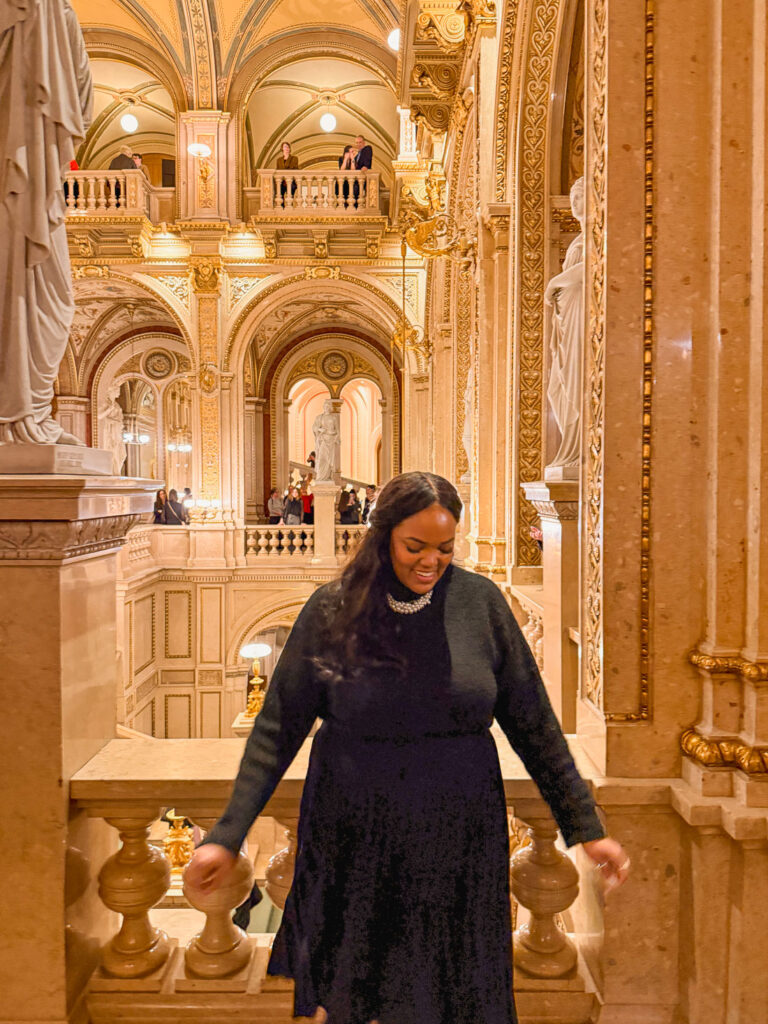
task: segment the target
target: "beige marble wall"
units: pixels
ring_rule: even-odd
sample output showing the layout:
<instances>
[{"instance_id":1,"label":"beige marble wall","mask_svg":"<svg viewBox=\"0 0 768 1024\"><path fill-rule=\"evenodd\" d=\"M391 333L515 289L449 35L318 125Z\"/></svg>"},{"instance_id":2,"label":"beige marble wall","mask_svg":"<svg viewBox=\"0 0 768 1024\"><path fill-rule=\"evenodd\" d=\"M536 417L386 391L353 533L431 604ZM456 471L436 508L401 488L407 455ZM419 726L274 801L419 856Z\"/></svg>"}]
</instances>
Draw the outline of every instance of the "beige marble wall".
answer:
<instances>
[{"instance_id":1,"label":"beige marble wall","mask_svg":"<svg viewBox=\"0 0 768 1024\"><path fill-rule=\"evenodd\" d=\"M70 811L67 786L72 775L114 735L117 676L115 654L115 591L117 548L126 530L149 505L148 490L124 480L0 476L0 618L3 635L0 654L4 707L0 728L0 747L4 779L2 869L6 880L0 936L0 985L3 1019L63 1022L75 1006L96 952L95 943L108 935L111 922L97 904L93 878L113 842L102 823L88 824ZM122 514L107 516L109 508Z\"/></svg>"}]
</instances>

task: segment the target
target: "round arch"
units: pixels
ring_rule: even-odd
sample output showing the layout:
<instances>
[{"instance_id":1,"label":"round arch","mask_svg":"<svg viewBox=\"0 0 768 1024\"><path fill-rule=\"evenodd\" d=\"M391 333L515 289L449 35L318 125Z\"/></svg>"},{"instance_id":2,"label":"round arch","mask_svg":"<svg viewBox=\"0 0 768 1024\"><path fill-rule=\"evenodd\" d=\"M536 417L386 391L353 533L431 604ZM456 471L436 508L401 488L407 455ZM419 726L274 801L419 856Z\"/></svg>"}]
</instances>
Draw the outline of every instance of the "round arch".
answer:
<instances>
[{"instance_id":1,"label":"round arch","mask_svg":"<svg viewBox=\"0 0 768 1024\"><path fill-rule=\"evenodd\" d=\"M83 35L89 57L122 60L132 64L156 78L167 89L173 100L177 113L188 110L191 99L185 88L182 70L168 57L145 41L124 32L102 28L83 28Z\"/></svg>"}]
</instances>

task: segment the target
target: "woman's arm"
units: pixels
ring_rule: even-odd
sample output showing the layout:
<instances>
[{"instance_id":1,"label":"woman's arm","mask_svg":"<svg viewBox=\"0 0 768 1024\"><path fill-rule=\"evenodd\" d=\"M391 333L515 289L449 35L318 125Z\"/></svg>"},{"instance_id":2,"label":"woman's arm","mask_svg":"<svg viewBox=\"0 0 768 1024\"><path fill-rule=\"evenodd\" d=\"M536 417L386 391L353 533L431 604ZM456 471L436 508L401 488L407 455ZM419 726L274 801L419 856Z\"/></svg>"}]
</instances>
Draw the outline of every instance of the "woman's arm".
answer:
<instances>
[{"instance_id":1,"label":"woman's arm","mask_svg":"<svg viewBox=\"0 0 768 1024\"><path fill-rule=\"evenodd\" d=\"M588 787L578 772L546 692L533 656L502 594L494 585L495 594L490 595L490 614L500 652L500 663L496 669L498 692L494 715L550 808L568 846L602 838L605 831L596 812L596 806Z\"/></svg>"},{"instance_id":2,"label":"woman's arm","mask_svg":"<svg viewBox=\"0 0 768 1024\"><path fill-rule=\"evenodd\" d=\"M216 843L236 854L255 819L261 812L307 736L315 720L323 711L322 687L317 679L312 662L320 624L322 594L318 591L309 598L292 629L271 679L262 709L249 736L229 803L222 816L203 840L203 844Z\"/></svg>"}]
</instances>

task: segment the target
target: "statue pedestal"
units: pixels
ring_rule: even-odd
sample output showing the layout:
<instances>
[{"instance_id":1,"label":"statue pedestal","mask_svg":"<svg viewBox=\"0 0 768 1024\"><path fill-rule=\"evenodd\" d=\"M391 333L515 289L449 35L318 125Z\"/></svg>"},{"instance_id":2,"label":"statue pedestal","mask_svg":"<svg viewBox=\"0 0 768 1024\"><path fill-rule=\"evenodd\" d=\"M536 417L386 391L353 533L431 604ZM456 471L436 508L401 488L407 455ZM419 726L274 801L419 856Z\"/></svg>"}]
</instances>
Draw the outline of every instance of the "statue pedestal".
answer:
<instances>
[{"instance_id":1,"label":"statue pedestal","mask_svg":"<svg viewBox=\"0 0 768 1024\"><path fill-rule=\"evenodd\" d=\"M314 506L314 555L310 564L319 567L335 567L337 563L336 553L335 526L336 504L338 492L338 486L331 481L313 482Z\"/></svg>"},{"instance_id":2,"label":"statue pedestal","mask_svg":"<svg viewBox=\"0 0 768 1024\"><path fill-rule=\"evenodd\" d=\"M542 605L543 633L543 671L554 706L566 734L576 732L576 707L578 692L578 648L568 631L579 627L579 544L578 540L579 514L579 486L577 481L536 481L521 484L526 496L540 515L543 538L543 582Z\"/></svg>"},{"instance_id":3,"label":"statue pedestal","mask_svg":"<svg viewBox=\"0 0 768 1024\"><path fill-rule=\"evenodd\" d=\"M570 481L579 482L580 469L579 465L572 465L570 466L549 466L544 468L544 479L545 483Z\"/></svg>"},{"instance_id":4,"label":"statue pedestal","mask_svg":"<svg viewBox=\"0 0 768 1024\"><path fill-rule=\"evenodd\" d=\"M33 1015L37 1020L66 1021L68 991L73 1002L98 959L99 945L112 935L114 919L98 902L94 875L117 844L107 824L74 811L68 800L70 777L115 736L117 681L116 638L117 556L127 531L151 510L156 482L77 475L18 475L0 475L0 618L4 635L0 650L0 677L3 681L3 712L0 718L0 746L14 778L3 790L2 821L7 824L0 859L3 875L14 879L3 891L4 913L0 922L0 946L7 952L0 963L0 990L3 994L2 1018L18 1022ZM2 455L21 452L22 446L1 447Z\"/></svg>"},{"instance_id":5,"label":"statue pedestal","mask_svg":"<svg viewBox=\"0 0 768 1024\"><path fill-rule=\"evenodd\" d=\"M84 446L49 444L0 444L0 474L46 474L78 476L113 476L113 456L111 451Z\"/></svg>"}]
</instances>

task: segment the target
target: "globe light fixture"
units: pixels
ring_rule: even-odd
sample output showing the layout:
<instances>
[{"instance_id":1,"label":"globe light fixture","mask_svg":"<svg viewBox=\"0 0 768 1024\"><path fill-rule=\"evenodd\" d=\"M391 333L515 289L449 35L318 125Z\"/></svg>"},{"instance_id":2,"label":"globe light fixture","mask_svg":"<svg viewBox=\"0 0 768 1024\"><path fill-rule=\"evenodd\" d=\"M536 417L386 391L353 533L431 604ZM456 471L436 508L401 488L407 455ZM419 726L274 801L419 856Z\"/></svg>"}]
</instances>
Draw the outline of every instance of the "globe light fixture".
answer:
<instances>
[{"instance_id":1,"label":"globe light fixture","mask_svg":"<svg viewBox=\"0 0 768 1024\"><path fill-rule=\"evenodd\" d=\"M337 122L335 116L329 112L327 112L320 117L320 126L323 131L328 132L332 132L336 128Z\"/></svg>"},{"instance_id":2,"label":"globe light fixture","mask_svg":"<svg viewBox=\"0 0 768 1024\"><path fill-rule=\"evenodd\" d=\"M211 156L212 150L206 143L192 142L187 147L187 152L194 157L201 158L207 158Z\"/></svg>"},{"instance_id":3,"label":"globe light fixture","mask_svg":"<svg viewBox=\"0 0 768 1024\"><path fill-rule=\"evenodd\" d=\"M127 113L121 117L120 122L121 128L127 133L134 133L138 128L139 123L137 118L133 114Z\"/></svg>"},{"instance_id":4,"label":"globe light fixture","mask_svg":"<svg viewBox=\"0 0 768 1024\"><path fill-rule=\"evenodd\" d=\"M400 45L400 29L397 28L391 31L387 39L388 46L395 52L399 51Z\"/></svg>"},{"instance_id":5,"label":"globe light fixture","mask_svg":"<svg viewBox=\"0 0 768 1024\"><path fill-rule=\"evenodd\" d=\"M252 688L248 697L247 706L243 716L245 720L251 721L257 716L263 707L265 696L265 681L260 675L260 659L265 657L272 653L271 645L261 642L252 642L240 648L240 656L252 662L251 671L253 677Z\"/></svg>"}]
</instances>

